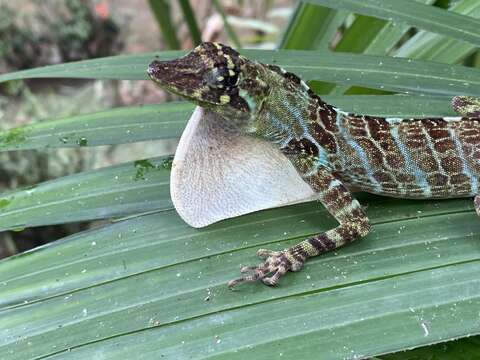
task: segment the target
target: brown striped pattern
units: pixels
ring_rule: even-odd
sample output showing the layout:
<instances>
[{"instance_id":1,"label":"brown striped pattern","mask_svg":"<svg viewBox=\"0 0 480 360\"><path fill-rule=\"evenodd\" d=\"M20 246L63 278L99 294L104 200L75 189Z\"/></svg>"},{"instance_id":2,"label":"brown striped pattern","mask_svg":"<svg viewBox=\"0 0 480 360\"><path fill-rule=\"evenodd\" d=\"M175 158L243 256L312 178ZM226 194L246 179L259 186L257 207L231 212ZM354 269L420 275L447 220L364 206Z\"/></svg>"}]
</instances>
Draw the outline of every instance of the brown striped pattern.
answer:
<instances>
[{"instance_id":1,"label":"brown striped pattern","mask_svg":"<svg viewBox=\"0 0 480 360\"><path fill-rule=\"evenodd\" d=\"M434 119L410 119L396 122L381 118L346 116L340 121L344 133L338 132L336 141L341 145L333 160L334 167L341 179L348 185L369 192L393 196L411 198L443 198L475 195L478 190L474 185L474 181L480 174L480 119L472 118L464 118L456 120Z\"/></svg>"}]
</instances>

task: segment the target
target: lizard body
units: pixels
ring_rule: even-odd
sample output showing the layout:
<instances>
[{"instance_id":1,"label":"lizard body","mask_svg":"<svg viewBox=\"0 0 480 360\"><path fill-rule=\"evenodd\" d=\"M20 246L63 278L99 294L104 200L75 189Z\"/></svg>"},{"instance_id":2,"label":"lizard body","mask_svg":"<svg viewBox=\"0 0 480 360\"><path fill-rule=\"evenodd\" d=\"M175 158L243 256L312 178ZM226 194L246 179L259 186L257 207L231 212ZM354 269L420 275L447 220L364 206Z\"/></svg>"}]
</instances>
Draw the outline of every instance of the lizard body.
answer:
<instances>
[{"instance_id":1,"label":"lizard body","mask_svg":"<svg viewBox=\"0 0 480 360\"><path fill-rule=\"evenodd\" d=\"M453 107L463 116L446 118L408 119L386 118L350 114L324 102L301 79L277 66L258 63L245 58L229 47L215 43L203 43L184 57L170 61L151 63L148 70L150 77L162 87L220 115L224 127L234 127L244 133L272 143L290 160L301 177L316 194L318 199L339 223L338 227L309 238L284 251L259 250L257 254L267 260L258 266L243 268L244 276L230 282L229 287L244 281L261 281L269 285L275 285L284 273L301 269L307 258L332 250L367 234L370 228L368 219L361 206L351 195L350 190L359 190L382 195L405 198L444 198L477 196L480 173L480 102L468 97L454 97ZM475 206L479 213L480 197L475 197Z\"/></svg>"}]
</instances>

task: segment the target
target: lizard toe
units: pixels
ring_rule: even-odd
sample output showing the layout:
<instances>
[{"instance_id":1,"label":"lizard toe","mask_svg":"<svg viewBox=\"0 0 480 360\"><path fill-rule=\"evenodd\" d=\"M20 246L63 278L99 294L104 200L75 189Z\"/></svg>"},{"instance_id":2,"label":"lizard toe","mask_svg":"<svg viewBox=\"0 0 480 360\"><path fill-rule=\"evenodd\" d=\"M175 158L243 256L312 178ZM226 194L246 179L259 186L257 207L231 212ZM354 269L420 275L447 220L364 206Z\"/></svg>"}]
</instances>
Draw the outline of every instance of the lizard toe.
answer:
<instances>
[{"instance_id":1,"label":"lizard toe","mask_svg":"<svg viewBox=\"0 0 480 360\"><path fill-rule=\"evenodd\" d=\"M228 287L232 288L238 284L244 282L252 282L261 281L265 284L271 286L277 285L280 278L289 271L297 271L301 269L303 265L303 261L297 260L288 255L288 250L280 251L273 251L261 249L256 254L263 257L267 257L264 262L256 266L248 266L242 267L240 271L247 274L246 275L228 282Z\"/></svg>"},{"instance_id":2,"label":"lizard toe","mask_svg":"<svg viewBox=\"0 0 480 360\"><path fill-rule=\"evenodd\" d=\"M266 285L271 286L276 286L278 283L280 277L285 274L288 270L282 267L279 267L273 275L269 277L265 277L260 280Z\"/></svg>"}]
</instances>

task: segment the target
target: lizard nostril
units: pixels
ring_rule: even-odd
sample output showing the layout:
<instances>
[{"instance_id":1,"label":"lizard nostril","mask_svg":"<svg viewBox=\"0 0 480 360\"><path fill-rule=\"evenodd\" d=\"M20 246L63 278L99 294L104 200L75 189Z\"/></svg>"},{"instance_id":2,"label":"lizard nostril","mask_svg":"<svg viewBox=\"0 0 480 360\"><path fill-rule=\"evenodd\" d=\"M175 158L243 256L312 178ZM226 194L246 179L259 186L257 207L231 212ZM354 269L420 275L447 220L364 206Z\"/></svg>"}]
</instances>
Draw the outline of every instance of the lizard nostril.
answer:
<instances>
[{"instance_id":1,"label":"lizard nostril","mask_svg":"<svg viewBox=\"0 0 480 360\"><path fill-rule=\"evenodd\" d=\"M155 62L150 63L147 69L147 74L152 77L158 75L161 69L160 67L160 63L157 61L153 61Z\"/></svg>"},{"instance_id":2,"label":"lizard nostril","mask_svg":"<svg viewBox=\"0 0 480 360\"><path fill-rule=\"evenodd\" d=\"M147 73L150 75L153 75L155 71L153 65L154 64L150 64L147 69Z\"/></svg>"}]
</instances>

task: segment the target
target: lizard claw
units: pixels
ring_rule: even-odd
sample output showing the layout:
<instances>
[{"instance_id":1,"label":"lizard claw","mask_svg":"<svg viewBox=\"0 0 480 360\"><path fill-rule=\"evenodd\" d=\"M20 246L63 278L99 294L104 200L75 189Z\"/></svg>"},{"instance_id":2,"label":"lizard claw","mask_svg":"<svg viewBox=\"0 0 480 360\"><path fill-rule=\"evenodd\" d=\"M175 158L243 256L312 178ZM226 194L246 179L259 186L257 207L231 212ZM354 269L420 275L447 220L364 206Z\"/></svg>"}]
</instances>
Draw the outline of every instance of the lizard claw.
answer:
<instances>
[{"instance_id":1,"label":"lizard claw","mask_svg":"<svg viewBox=\"0 0 480 360\"><path fill-rule=\"evenodd\" d=\"M256 266L248 266L242 267L240 271L247 274L239 278L229 281L227 285L230 289L242 282L252 282L261 281L265 284L271 286L275 286L282 275L289 271L299 271L303 265L303 261L300 261L292 257L287 250L281 251L273 251L264 249L260 249L257 253L258 257L267 258L264 262Z\"/></svg>"}]
</instances>

